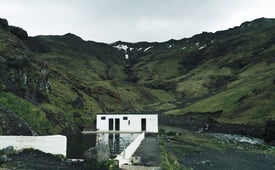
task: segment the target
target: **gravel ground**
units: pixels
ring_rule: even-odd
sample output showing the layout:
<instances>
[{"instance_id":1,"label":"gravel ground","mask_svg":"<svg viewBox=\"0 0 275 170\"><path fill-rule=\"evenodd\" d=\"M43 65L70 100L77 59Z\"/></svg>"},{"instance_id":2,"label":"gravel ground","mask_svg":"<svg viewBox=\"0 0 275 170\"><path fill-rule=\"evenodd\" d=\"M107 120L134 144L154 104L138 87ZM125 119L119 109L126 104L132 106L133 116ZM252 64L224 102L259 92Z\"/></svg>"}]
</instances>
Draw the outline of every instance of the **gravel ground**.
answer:
<instances>
[{"instance_id":1,"label":"gravel ground","mask_svg":"<svg viewBox=\"0 0 275 170\"><path fill-rule=\"evenodd\" d=\"M199 133L192 131L178 128L168 127L162 127L168 132L170 131L178 133L178 135L171 136L170 140L166 140L166 149L169 153L176 157L179 164L188 168L195 170L275 170L275 147L270 146L263 143L257 144L253 144L245 142L238 142L238 140L229 140L222 138L213 137L213 134L203 133Z\"/></svg>"},{"instance_id":2,"label":"gravel ground","mask_svg":"<svg viewBox=\"0 0 275 170\"><path fill-rule=\"evenodd\" d=\"M268 155L255 153L242 150L235 148L237 149L227 149L226 151L222 152L208 150L202 151L198 153L187 154L181 157L180 161L187 167L191 167L195 170L274 170L275 168L275 156Z\"/></svg>"},{"instance_id":3,"label":"gravel ground","mask_svg":"<svg viewBox=\"0 0 275 170\"><path fill-rule=\"evenodd\" d=\"M90 167L91 168L86 167L83 163L77 162L66 162L55 156L50 154L44 153L38 150L26 150L17 154L8 155L9 158L11 158L11 161L5 162L1 164L0 165L0 169L7 169L32 170L88 170L92 168Z\"/></svg>"}]
</instances>

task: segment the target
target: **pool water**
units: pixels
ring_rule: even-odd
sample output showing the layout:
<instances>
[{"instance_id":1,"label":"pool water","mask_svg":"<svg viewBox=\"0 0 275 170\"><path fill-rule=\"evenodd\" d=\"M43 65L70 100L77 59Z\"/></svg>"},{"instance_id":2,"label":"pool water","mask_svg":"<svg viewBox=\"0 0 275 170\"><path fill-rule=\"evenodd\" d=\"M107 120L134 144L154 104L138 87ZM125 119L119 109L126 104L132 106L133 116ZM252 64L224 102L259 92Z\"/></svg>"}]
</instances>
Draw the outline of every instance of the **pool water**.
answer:
<instances>
[{"instance_id":1,"label":"pool water","mask_svg":"<svg viewBox=\"0 0 275 170\"><path fill-rule=\"evenodd\" d=\"M111 157L115 157L116 155L120 153L132 143L140 134L136 133L100 133L97 136L97 145L102 143L106 144L108 143L110 147L110 151Z\"/></svg>"},{"instance_id":2,"label":"pool water","mask_svg":"<svg viewBox=\"0 0 275 170\"><path fill-rule=\"evenodd\" d=\"M95 134L79 134L67 136L67 158L72 159L84 159L83 155L85 151L92 147L94 147L99 144L106 144L108 143L110 147L111 157L113 157L118 154L120 153L136 139L140 134L141 133L97 133Z\"/></svg>"}]
</instances>

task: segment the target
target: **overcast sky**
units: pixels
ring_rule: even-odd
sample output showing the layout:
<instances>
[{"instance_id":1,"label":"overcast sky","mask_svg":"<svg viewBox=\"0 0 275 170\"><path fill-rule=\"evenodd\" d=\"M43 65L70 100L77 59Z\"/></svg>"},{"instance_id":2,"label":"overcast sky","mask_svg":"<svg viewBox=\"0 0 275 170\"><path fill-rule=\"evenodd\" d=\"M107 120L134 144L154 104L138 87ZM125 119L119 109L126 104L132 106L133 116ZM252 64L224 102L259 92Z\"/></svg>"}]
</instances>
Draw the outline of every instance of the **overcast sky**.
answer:
<instances>
[{"instance_id":1,"label":"overcast sky","mask_svg":"<svg viewBox=\"0 0 275 170\"><path fill-rule=\"evenodd\" d=\"M144 41L166 41L170 39L178 39L190 37L204 31L213 32L230 28L239 25L243 22L262 17L271 18L275 18L275 0L0 0L0 18L6 18L10 25L18 26L26 30L30 36L39 35L62 35L69 32L77 35L86 40L90 40L109 43L119 40L131 42Z\"/></svg>"}]
</instances>

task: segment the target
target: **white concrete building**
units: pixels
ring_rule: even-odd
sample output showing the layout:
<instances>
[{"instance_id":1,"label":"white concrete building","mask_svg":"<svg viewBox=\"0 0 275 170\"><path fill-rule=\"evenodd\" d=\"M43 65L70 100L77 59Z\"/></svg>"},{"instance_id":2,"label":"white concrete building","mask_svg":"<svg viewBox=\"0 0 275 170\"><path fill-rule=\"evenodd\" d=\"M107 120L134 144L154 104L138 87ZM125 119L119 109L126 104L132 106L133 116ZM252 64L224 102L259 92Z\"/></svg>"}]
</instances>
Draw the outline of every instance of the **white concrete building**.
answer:
<instances>
[{"instance_id":1,"label":"white concrete building","mask_svg":"<svg viewBox=\"0 0 275 170\"><path fill-rule=\"evenodd\" d=\"M140 132L144 131L148 133L158 133L158 114L142 113L99 113L101 114L97 114L97 119L96 126L98 131L109 131L128 132Z\"/></svg>"}]
</instances>

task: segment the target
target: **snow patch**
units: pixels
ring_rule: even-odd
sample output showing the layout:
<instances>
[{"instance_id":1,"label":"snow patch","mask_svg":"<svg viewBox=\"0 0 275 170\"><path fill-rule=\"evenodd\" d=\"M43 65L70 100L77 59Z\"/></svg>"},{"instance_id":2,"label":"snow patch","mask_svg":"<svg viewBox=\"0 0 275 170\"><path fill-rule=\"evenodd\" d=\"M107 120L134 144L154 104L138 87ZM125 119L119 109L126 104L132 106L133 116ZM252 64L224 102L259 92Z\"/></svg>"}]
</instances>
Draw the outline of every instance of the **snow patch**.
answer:
<instances>
[{"instance_id":1,"label":"snow patch","mask_svg":"<svg viewBox=\"0 0 275 170\"><path fill-rule=\"evenodd\" d=\"M130 51L131 51L135 48L130 47L129 50Z\"/></svg>"},{"instance_id":2,"label":"snow patch","mask_svg":"<svg viewBox=\"0 0 275 170\"><path fill-rule=\"evenodd\" d=\"M211 43L214 43L214 40L211 40Z\"/></svg>"},{"instance_id":3,"label":"snow patch","mask_svg":"<svg viewBox=\"0 0 275 170\"><path fill-rule=\"evenodd\" d=\"M185 50L186 48L187 47L183 47L182 50Z\"/></svg>"},{"instance_id":4,"label":"snow patch","mask_svg":"<svg viewBox=\"0 0 275 170\"><path fill-rule=\"evenodd\" d=\"M170 48L174 46L174 44L171 44L167 47Z\"/></svg>"},{"instance_id":5,"label":"snow patch","mask_svg":"<svg viewBox=\"0 0 275 170\"><path fill-rule=\"evenodd\" d=\"M195 45L199 47L199 43L201 42L197 42Z\"/></svg>"},{"instance_id":6,"label":"snow patch","mask_svg":"<svg viewBox=\"0 0 275 170\"><path fill-rule=\"evenodd\" d=\"M127 45L119 44L120 45L112 46L120 50L122 50L127 51L128 47Z\"/></svg>"},{"instance_id":7,"label":"snow patch","mask_svg":"<svg viewBox=\"0 0 275 170\"><path fill-rule=\"evenodd\" d=\"M141 51L143 48L142 47L137 50L137 51Z\"/></svg>"},{"instance_id":8,"label":"snow patch","mask_svg":"<svg viewBox=\"0 0 275 170\"><path fill-rule=\"evenodd\" d=\"M200 47L199 46L199 50L200 50L206 47L207 45L206 44Z\"/></svg>"},{"instance_id":9,"label":"snow patch","mask_svg":"<svg viewBox=\"0 0 275 170\"><path fill-rule=\"evenodd\" d=\"M127 54L125 54L125 59L129 60L127 59L129 59L129 55Z\"/></svg>"},{"instance_id":10,"label":"snow patch","mask_svg":"<svg viewBox=\"0 0 275 170\"><path fill-rule=\"evenodd\" d=\"M144 48L144 52L148 51L150 49L154 47L152 46L147 47L145 50Z\"/></svg>"},{"instance_id":11,"label":"snow patch","mask_svg":"<svg viewBox=\"0 0 275 170\"><path fill-rule=\"evenodd\" d=\"M266 21L271 22L272 22L270 19L266 18Z\"/></svg>"}]
</instances>

